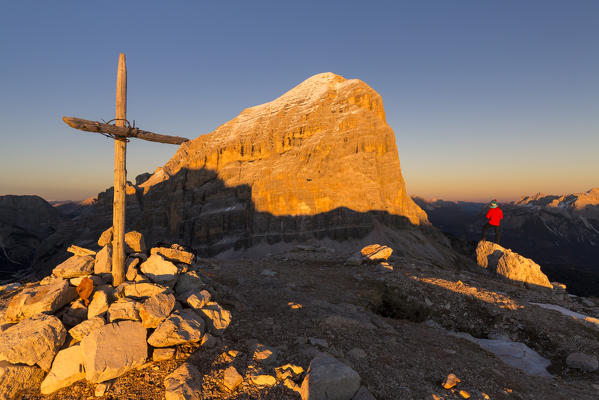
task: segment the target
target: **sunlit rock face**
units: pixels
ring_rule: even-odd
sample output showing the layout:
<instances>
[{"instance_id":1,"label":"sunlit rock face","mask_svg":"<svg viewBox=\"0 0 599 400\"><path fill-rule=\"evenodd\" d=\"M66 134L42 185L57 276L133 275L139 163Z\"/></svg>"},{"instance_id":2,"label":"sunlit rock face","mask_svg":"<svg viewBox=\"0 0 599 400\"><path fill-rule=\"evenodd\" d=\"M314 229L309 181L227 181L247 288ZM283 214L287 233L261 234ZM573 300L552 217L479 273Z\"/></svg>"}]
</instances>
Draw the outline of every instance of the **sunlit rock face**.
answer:
<instances>
[{"instance_id":1,"label":"sunlit rock face","mask_svg":"<svg viewBox=\"0 0 599 400\"><path fill-rule=\"evenodd\" d=\"M249 233L327 231L364 224L362 213L377 212L390 218L400 217L414 225L428 224L426 214L408 197L401 171L394 133L386 122L381 96L363 82L356 79L348 80L331 72L313 76L274 101L244 110L240 115L208 134L182 145L171 160L140 185L143 215L137 227L153 236L181 234L192 244L226 232ZM323 215L320 221L309 220L300 217ZM168 232L157 232L162 225Z\"/></svg>"}]
</instances>

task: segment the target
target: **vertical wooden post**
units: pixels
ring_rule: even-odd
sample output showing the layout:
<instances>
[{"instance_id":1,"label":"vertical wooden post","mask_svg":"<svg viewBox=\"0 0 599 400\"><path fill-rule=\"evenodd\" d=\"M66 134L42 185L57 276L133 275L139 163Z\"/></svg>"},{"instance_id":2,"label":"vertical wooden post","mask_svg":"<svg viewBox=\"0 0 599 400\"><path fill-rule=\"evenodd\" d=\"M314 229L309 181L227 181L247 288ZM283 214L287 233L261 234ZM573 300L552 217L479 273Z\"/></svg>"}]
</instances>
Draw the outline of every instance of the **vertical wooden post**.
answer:
<instances>
[{"instance_id":1,"label":"vertical wooden post","mask_svg":"<svg viewBox=\"0 0 599 400\"><path fill-rule=\"evenodd\" d=\"M125 273L125 248L124 244L125 228L125 196L126 174L126 139L120 139L116 138L115 143L114 195L113 208L113 247L112 266L113 286L118 286L124 281ZM125 126L127 97L127 76L125 54L120 52L117 76L116 97L116 126Z\"/></svg>"}]
</instances>

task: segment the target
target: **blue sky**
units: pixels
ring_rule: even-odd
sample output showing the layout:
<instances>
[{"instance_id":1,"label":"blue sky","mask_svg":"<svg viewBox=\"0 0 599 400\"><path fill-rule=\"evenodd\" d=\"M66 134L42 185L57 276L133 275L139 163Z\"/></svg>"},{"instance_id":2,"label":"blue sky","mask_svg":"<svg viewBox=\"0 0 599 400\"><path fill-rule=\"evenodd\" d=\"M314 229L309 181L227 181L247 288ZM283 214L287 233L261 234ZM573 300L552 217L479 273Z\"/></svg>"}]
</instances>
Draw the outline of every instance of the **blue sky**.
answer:
<instances>
[{"instance_id":1,"label":"blue sky","mask_svg":"<svg viewBox=\"0 0 599 400\"><path fill-rule=\"evenodd\" d=\"M310 76L327 71L364 81L382 95L389 125L395 130L403 173L409 194L448 199L479 200L494 198L505 201L538 192L553 193L581 192L599 184L599 1L378 1L368 2L334 1L211 2L191 1L161 2L143 1L61 2L1 1L0 6L0 172L0 194L38 194L48 199L84 199L112 185L113 141L96 134L75 131L60 121L63 114L97 120L113 118L116 70L119 51L127 54L128 80L128 117L147 130L192 138L211 131L237 115L242 109L272 100ZM176 146L137 141L128 146L128 179L162 165L174 154Z\"/></svg>"}]
</instances>

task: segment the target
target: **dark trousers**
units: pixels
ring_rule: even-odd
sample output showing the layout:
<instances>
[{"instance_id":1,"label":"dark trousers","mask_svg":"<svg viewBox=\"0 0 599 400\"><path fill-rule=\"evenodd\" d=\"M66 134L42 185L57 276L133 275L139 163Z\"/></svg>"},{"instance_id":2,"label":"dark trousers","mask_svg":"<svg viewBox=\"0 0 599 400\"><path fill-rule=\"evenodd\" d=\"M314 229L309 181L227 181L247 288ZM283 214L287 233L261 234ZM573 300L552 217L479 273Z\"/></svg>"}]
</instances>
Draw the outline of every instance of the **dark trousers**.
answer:
<instances>
[{"instance_id":1,"label":"dark trousers","mask_svg":"<svg viewBox=\"0 0 599 400\"><path fill-rule=\"evenodd\" d=\"M499 244L500 236L500 230L499 226L491 225L491 224L487 222L483 227L482 230L482 236L481 240L485 240L486 231L490 228L493 228L495 231L495 243Z\"/></svg>"}]
</instances>

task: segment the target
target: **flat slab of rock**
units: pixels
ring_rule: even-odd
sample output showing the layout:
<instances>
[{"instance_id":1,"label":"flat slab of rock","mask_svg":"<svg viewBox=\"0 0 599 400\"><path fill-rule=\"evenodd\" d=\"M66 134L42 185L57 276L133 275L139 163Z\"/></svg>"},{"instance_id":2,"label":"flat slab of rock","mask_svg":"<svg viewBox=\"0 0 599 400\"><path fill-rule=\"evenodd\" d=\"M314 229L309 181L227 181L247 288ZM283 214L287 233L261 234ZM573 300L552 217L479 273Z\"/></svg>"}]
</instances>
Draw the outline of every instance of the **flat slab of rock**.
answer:
<instances>
[{"instance_id":1,"label":"flat slab of rock","mask_svg":"<svg viewBox=\"0 0 599 400\"><path fill-rule=\"evenodd\" d=\"M151 297L142 303L139 308L139 314L141 318L143 326L147 328L157 328L160 323L166 318L167 318L173 309L176 301L173 294L160 293Z\"/></svg>"},{"instance_id":2,"label":"flat slab of rock","mask_svg":"<svg viewBox=\"0 0 599 400\"><path fill-rule=\"evenodd\" d=\"M155 348L153 352L152 357L153 361L157 362L158 361L170 360L170 359L174 358L175 354L175 349L173 348Z\"/></svg>"},{"instance_id":3,"label":"flat slab of rock","mask_svg":"<svg viewBox=\"0 0 599 400\"><path fill-rule=\"evenodd\" d=\"M301 394L302 400L345 400L352 399L360 387L360 377L358 373L348 366L329 355L324 354L318 356L311 361L308 371L301 385Z\"/></svg>"},{"instance_id":4,"label":"flat slab of rock","mask_svg":"<svg viewBox=\"0 0 599 400\"><path fill-rule=\"evenodd\" d=\"M93 297L88 307L88 319L92 319L94 317L103 315L107 311L109 307L109 300L108 296L105 291L100 290L96 290L93 295Z\"/></svg>"},{"instance_id":5,"label":"flat slab of rock","mask_svg":"<svg viewBox=\"0 0 599 400\"><path fill-rule=\"evenodd\" d=\"M127 253L133 253L146 252L147 250L144 239L142 234L136 231L130 231L125 234L125 238L126 250Z\"/></svg>"},{"instance_id":6,"label":"flat slab of rock","mask_svg":"<svg viewBox=\"0 0 599 400\"><path fill-rule=\"evenodd\" d=\"M58 352L52 364L51 370L41 384L40 390L42 394L49 394L85 378L85 372L83 362L83 354L79 345L75 345Z\"/></svg>"},{"instance_id":7,"label":"flat slab of rock","mask_svg":"<svg viewBox=\"0 0 599 400\"><path fill-rule=\"evenodd\" d=\"M200 372L191 364L186 362L179 367L165 378L164 384L165 388L165 400L200 400L202 387Z\"/></svg>"},{"instance_id":8,"label":"flat slab of rock","mask_svg":"<svg viewBox=\"0 0 599 400\"><path fill-rule=\"evenodd\" d=\"M36 366L30 366L21 364L17 365L4 361L0 361L0 400L8 400L24 398L25 392L36 389L38 388L45 374L42 369Z\"/></svg>"},{"instance_id":9,"label":"flat slab of rock","mask_svg":"<svg viewBox=\"0 0 599 400\"><path fill-rule=\"evenodd\" d=\"M208 326L208 330L215 335L222 335L224 331L229 325L231 321L231 313L223 308L216 302L210 302L198 311L205 317Z\"/></svg>"},{"instance_id":10,"label":"flat slab of rock","mask_svg":"<svg viewBox=\"0 0 599 400\"><path fill-rule=\"evenodd\" d=\"M476 249L477 261L478 265L482 267L490 270L509 279L525 282L546 287L553 288L547 276L541 270L540 266L532 260L492 242L486 241L480 241Z\"/></svg>"},{"instance_id":11,"label":"flat slab of rock","mask_svg":"<svg viewBox=\"0 0 599 400\"><path fill-rule=\"evenodd\" d=\"M154 347L168 347L190 342L197 342L201 340L204 332L204 322L201 317L191 310L185 309L172 314L160 324L148 339L148 344Z\"/></svg>"},{"instance_id":12,"label":"flat slab of rock","mask_svg":"<svg viewBox=\"0 0 599 400\"><path fill-rule=\"evenodd\" d=\"M132 369L145 363L147 356L146 330L140 322L128 321L121 321L105 325L99 329L92 332L82 340L81 346L84 356L84 362L86 373L86 378L89 382L98 383L118 377Z\"/></svg>"},{"instance_id":13,"label":"flat slab of rock","mask_svg":"<svg viewBox=\"0 0 599 400\"><path fill-rule=\"evenodd\" d=\"M53 269L52 274L60 278L64 278L66 279L79 277L89 275L93 273L94 269L94 258L89 255L82 256L74 255L63 262L57 266Z\"/></svg>"},{"instance_id":14,"label":"flat slab of rock","mask_svg":"<svg viewBox=\"0 0 599 400\"><path fill-rule=\"evenodd\" d=\"M238 372L235 367L231 365L224 370L223 381L224 386L229 390L233 391L243 382L243 378Z\"/></svg>"},{"instance_id":15,"label":"flat slab of rock","mask_svg":"<svg viewBox=\"0 0 599 400\"><path fill-rule=\"evenodd\" d=\"M0 333L0 361L4 360L16 364L38 365L47 372L50 369L52 361L65 340L67 333L61 321L56 317L43 314L38 314L6 329L6 330Z\"/></svg>"},{"instance_id":16,"label":"flat slab of rock","mask_svg":"<svg viewBox=\"0 0 599 400\"><path fill-rule=\"evenodd\" d=\"M393 249L385 245L376 244L372 244L362 248L360 253L365 260L371 262L387 261L393 252Z\"/></svg>"},{"instance_id":17,"label":"flat slab of rock","mask_svg":"<svg viewBox=\"0 0 599 400\"><path fill-rule=\"evenodd\" d=\"M76 298L77 294L75 288L71 287L67 280L60 280L44 286L39 286L25 289L20 293L12 298L6 310L4 318L8 321L13 322L17 322L22 319L41 313L48 313L52 314Z\"/></svg>"},{"instance_id":18,"label":"flat slab of rock","mask_svg":"<svg viewBox=\"0 0 599 400\"><path fill-rule=\"evenodd\" d=\"M67 252L69 252L77 256L90 256L95 257L96 253L96 251L80 247L75 245L72 245L67 248Z\"/></svg>"},{"instance_id":19,"label":"flat slab of rock","mask_svg":"<svg viewBox=\"0 0 599 400\"><path fill-rule=\"evenodd\" d=\"M182 250L171 248L160 247L156 247L151 249L151 255L159 254L165 258L173 261L180 262L191 265L195 256L193 253L187 252Z\"/></svg>"},{"instance_id":20,"label":"flat slab of rock","mask_svg":"<svg viewBox=\"0 0 599 400\"><path fill-rule=\"evenodd\" d=\"M123 296L139 299L150 297L158 294L166 292L168 288L164 286L147 282L126 282L117 287L117 293L119 293Z\"/></svg>"},{"instance_id":21,"label":"flat slab of rock","mask_svg":"<svg viewBox=\"0 0 599 400\"><path fill-rule=\"evenodd\" d=\"M75 326L68 331L72 338L78 341L80 341L92 332L99 329L105 325L105 320L100 317L94 317L94 318L86 320Z\"/></svg>"},{"instance_id":22,"label":"flat slab of rock","mask_svg":"<svg viewBox=\"0 0 599 400\"><path fill-rule=\"evenodd\" d=\"M125 320L140 321L140 315L139 313L140 303L128 298L122 298L111 304L108 309L106 317L109 322L113 322L119 320Z\"/></svg>"},{"instance_id":23,"label":"flat slab of rock","mask_svg":"<svg viewBox=\"0 0 599 400\"><path fill-rule=\"evenodd\" d=\"M177 278L179 271L176 265L171 262L166 260L159 255L155 254L152 255L144 262L140 265L141 272L153 282L169 286L174 284Z\"/></svg>"}]
</instances>

